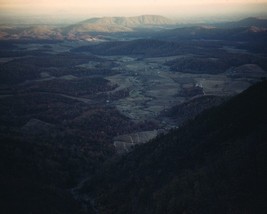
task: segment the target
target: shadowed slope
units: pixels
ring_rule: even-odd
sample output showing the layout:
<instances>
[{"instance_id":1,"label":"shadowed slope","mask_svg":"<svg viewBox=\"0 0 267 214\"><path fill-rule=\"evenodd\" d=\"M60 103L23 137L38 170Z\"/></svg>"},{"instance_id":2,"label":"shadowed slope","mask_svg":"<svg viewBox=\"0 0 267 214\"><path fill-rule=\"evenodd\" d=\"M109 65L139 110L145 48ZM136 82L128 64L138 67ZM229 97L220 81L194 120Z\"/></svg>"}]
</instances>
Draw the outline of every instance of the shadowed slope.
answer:
<instances>
[{"instance_id":1,"label":"shadowed slope","mask_svg":"<svg viewBox=\"0 0 267 214\"><path fill-rule=\"evenodd\" d=\"M110 163L106 164L105 168L81 190L86 193L96 192L97 194L91 196L96 198L97 205L100 213L264 213L267 209L265 201L267 194L266 188L267 172L266 163L267 143L267 82L265 81L254 86L222 105L205 112L178 130L174 130L164 136L159 137L150 143L137 147L135 151Z\"/></svg>"}]
</instances>

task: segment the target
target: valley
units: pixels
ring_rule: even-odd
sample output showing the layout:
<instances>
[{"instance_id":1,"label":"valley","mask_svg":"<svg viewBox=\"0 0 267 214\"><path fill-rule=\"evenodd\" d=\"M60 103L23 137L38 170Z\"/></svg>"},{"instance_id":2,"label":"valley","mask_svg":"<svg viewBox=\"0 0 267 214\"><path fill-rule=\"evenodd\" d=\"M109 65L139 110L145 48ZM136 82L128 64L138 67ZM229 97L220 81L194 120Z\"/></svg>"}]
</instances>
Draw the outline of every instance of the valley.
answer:
<instances>
[{"instance_id":1,"label":"valley","mask_svg":"<svg viewBox=\"0 0 267 214\"><path fill-rule=\"evenodd\" d=\"M18 44L16 48L11 49L13 53L23 47L27 55L16 58L5 56L1 70L2 80L12 85L3 84L0 92L2 101L13 96L29 95L33 92L45 97L47 95L59 96L63 98L82 103L89 107L96 106L103 108L113 108L134 124L154 123L153 130L142 130L140 131L167 130L179 126L177 122L178 118L166 117L164 113L175 107L198 98L207 96L228 97L238 94L262 78L267 77L267 73L257 64L245 64L241 61L234 67L232 63L227 61L235 49L240 55L240 61L244 57L261 62L266 58L259 54L241 53L233 47L220 52L226 59L218 58L215 53L211 59L214 50L208 46L204 57L194 53L194 48L185 54L149 57L141 52L124 55L117 55L116 52L109 56L103 55L95 55L93 51L80 48L87 47L87 42L61 42L51 46L48 53L41 44ZM17 64L21 67L20 73L10 69ZM38 52L40 56L31 55L32 51ZM88 47L97 47L101 44L92 44ZM154 56L153 52L147 54ZM180 42L180 46L185 46ZM117 138L116 135L110 137ZM137 46L139 40L136 40ZM127 47L124 51L128 51Z\"/></svg>"},{"instance_id":2,"label":"valley","mask_svg":"<svg viewBox=\"0 0 267 214\"><path fill-rule=\"evenodd\" d=\"M154 140L180 129L203 111L222 104L251 86L267 78L267 54L266 45L267 31L263 22L256 19L235 22L205 26L179 26L172 21L159 16L142 16L126 18L119 17L90 19L68 26L58 27L52 26L2 27L0 38L0 136L2 156L2 166L6 173L1 178L6 183L11 177L11 193L21 188L20 183L24 183L29 192L21 190L19 195L11 194L11 200L5 203L9 208L12 200L23 201L24 197L27 203L19 203L20 209L38 213L39 206L43 208L42 214L50 212L50 207L60 213L96 213L94 198L91 194L89 184L102 169L122 158L126 158L141 150L143 144L149 143L147 149ZM89 190L85 195L79 192L85 184ZM70 208L58 206L70 200ZM33 206L30 201L41 197ZM86 208L81 208L86 203Z\"/></svg>"}]
</instances>

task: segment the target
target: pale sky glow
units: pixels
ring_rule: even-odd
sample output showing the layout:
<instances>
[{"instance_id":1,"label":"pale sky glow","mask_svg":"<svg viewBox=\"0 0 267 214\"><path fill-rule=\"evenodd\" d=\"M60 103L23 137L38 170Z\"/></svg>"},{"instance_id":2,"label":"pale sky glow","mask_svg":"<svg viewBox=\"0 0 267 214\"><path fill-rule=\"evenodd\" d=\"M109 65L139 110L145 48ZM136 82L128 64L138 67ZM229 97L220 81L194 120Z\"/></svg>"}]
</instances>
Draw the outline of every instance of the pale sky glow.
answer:
<instances>
[{"instance_id":1,"label":"pale sky glow","mask_svg":"<svg viewBox=\"0 0 267 214\"><path fill-rule=\"evenodd\" d=\"M198 14L202 15L207 14L213 15L227 13L244 13L253 10L263 12L267 9L267 0L0 0L0 13L2 13L26 16L37 15L46 15L69 16L91 17L96 16L102 17L105 16L132 16L146 14L152 14L168 16L196 15ZM265 7L261 7L264 3Z\"/></svg>"}]
</instances>

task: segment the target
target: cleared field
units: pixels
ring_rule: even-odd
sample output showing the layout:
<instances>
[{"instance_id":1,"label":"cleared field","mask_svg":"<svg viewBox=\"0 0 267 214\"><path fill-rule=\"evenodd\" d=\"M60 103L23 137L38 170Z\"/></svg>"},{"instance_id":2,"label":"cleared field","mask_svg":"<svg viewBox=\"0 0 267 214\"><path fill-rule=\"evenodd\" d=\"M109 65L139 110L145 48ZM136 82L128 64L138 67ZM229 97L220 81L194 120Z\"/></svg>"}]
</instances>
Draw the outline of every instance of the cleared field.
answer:
<instances>
[{"instance_id":1,"label":"cleared field","mask_svg":"<svg viewBox=\"0 0 267 214\"><path fill-rule=\"evenodd\" d=\"M149 58L142 59L138 58L121 56L111 57L105 57L110 60L115 60L119 65L113 69L119 72L118 74L105 78L119 86L114 90L129 89L129 96L115 101L113 103L120 112L131 119L136 122L140 122L151 119L158 120L159 125L162 121L157 117L161 112L195 97L205 95L230 96L239 93L249 87L253 78L233 78L226 72L219 74L197 74L177 72L170 71L168 66L164 65L165 62L175 58L184 57L184 56Z\"/></svg>"},{"instance_id":2,"label":"cleared field","mask_svg":"<svg viewBox=\"0 0 267 214\"><path fill-rule=\"evenodd\" d=\"M158 133L159 132L155 130L153 131L149 131L132 133L127 135L121 135L114 138L114 145L117 152L118 153L122 153L131 151L135 145L145 143L152 139L156 137Z\"/></svg>"},{"instance_id":3,"label":"cleared field","mask_svg":"<svg viewBox=\"0 0 267 214\"><path fill-rule=\"evenodd\" d=\"M137 135L139 140L134 142L145 142L156 135L153 129L169 129L177 126L173 118L164 116L170 109L203 96L231 96L241 92L263 77L267 77L261 58L257 57L252 61L245 56L237 56L231 55L234 50L227 49L230 53L226 52L222 55L214 56L210 53L200 54L191 50L184 54L162 57L146 57L139 55L133 55L97 56L88 51L81 53L71 52L72 48L88 44L85 42L63 42L54 44L20 44L16 46L24 51L24 57L6 56L0 59L2 67L2 82L17 85L11 90L2 90L0 98L3 99L9 96L14 96L14 92L32 93L37 91L40 95L55 96L68 99L74 102L80 102L88 108L97 104L104 109L111 107L131 122L130 129L125 133L148 131L146 134L128 135L129 140ZM132 142L115 139L115 148L121 152L130 150ZM150 124L154 124L132 129L131 127L141 124ZM230 62L231 67L224 63L224 58ZM99 115L95 119L100 116L105 121L107 116ZM237 59L241 60L233 67ZM116 136L122 133L112 132ZM226 69L220 65L227 65ZM121 122L117 124L111 124L120 126ZM219 66L221 72L217 72ZM86 120L85 127L88 125Z\"/></svg>"}]
</instances>

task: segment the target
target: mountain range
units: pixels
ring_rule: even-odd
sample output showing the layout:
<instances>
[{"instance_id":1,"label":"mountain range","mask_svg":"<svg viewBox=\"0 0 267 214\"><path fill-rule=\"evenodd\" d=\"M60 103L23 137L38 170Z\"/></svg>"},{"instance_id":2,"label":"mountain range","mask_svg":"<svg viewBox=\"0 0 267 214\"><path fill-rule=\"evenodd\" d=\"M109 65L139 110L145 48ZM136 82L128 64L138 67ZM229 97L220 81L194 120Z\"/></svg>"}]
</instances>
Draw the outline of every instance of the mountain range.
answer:
<instances>
[{"instance_id":1,"label":"mountain range","mask_svg":"<svg viewBox=\"0 0 267 214\"><path fill-rule=\"evenodd\" d=\"M92 18L81 22L74 25L68 26L68 27L64 29L68 32L122 32L128 32L132 31L136 28L147 28L164 26L173 25L175 24L175 22L171 20L161 16L153 15L141 15L143 16L129 17L114 17Z\"/></svg>"},{"instance_id":2,"label":"mountain range","mask_svg":"<svg viewBox=\"0 0 267 214\"><path fill-rule=\"evenodd\" d=\"M91 34L111 33L126 32L131 32L137 29L145 29L149 28L151 29L155 28L168 27L172 26L176 23L171 20L161 16L153 15L141 15L143 16L129 17L114 17L92 18L69 26L63 27L53 27L46 25L42 25L23 28L16 28L8 26L2 26L1 30L0 39L45 39L49 40L50 39L61 40L65 39L70 40L96 40L98 36L92 36Z\"/></svg>"},{"instance_id":3,"label":"mountain range","mask_svg":"<svg viewBox=\"0 0 267 214\"><path fill-rule=\"evenodd\" d=\"M164 17L155 15L142 15L144 16L128 17L113 17L93 18L71 25L64 27L56 27L45 25L34 26L23 28L21 27L1 26L0 39L3 40L11 39L16 40L27 40L31 39L50 40L72 40L97 41L102 39L103 35L114 33L130 33L151 30L163 31L162 37L171 37L167 34L175 34L174 37L178 36L178 39L185 38L193 38L199 35L209 38L215 33L219 32L223 37L234 33L238 34L243 33L259 33L266 32L267 22L265 19L251 18L244 19L236 22L231 22L209 25L208 26L198 25L195 27L180 27L174 21ZM174 29L169 31L167 30L165 34L164 29Z\"/></svg>"}]
</instances>

